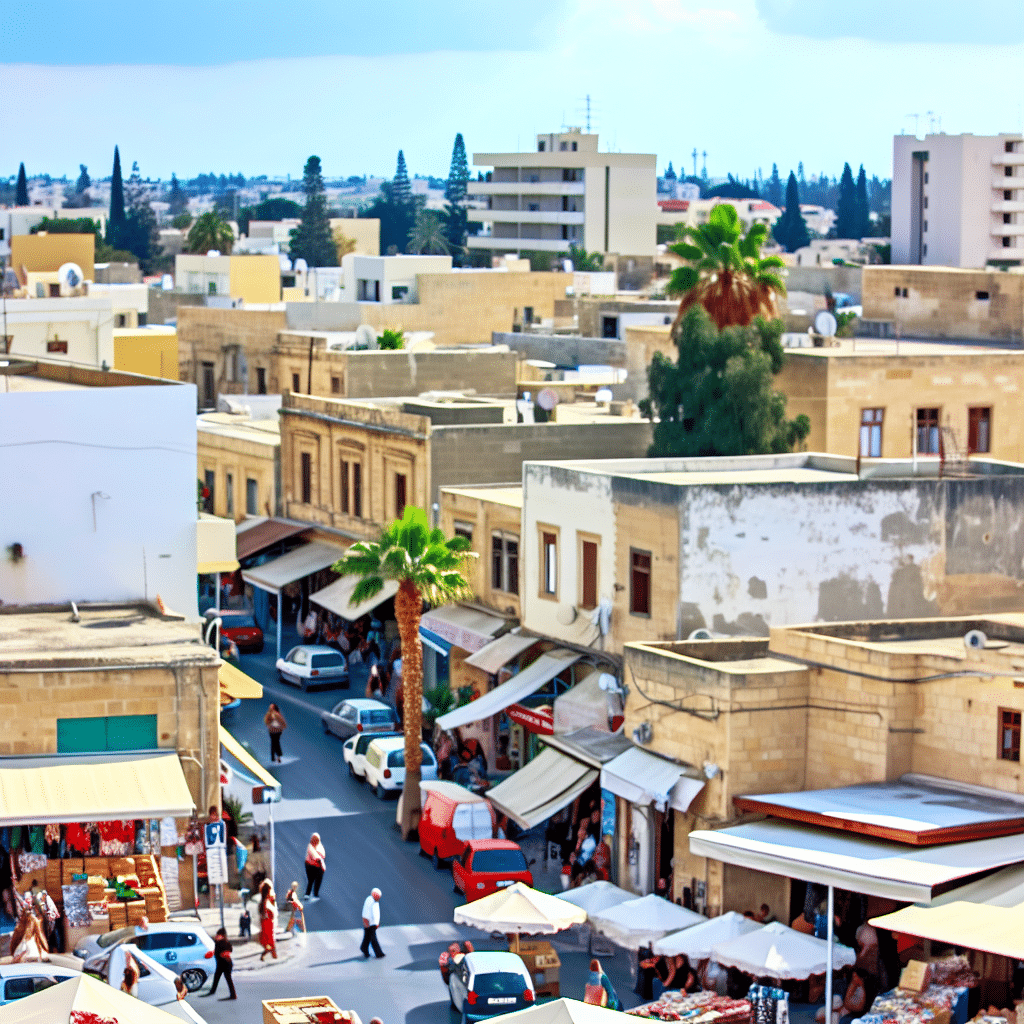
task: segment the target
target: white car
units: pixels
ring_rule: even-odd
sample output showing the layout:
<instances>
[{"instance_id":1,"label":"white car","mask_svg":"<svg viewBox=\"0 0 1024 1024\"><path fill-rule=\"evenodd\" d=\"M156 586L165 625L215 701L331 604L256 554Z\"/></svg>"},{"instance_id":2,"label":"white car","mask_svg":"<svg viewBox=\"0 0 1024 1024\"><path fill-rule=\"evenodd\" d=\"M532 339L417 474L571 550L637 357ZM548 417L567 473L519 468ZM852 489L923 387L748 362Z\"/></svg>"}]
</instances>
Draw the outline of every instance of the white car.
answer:
<instances>
[{"instance_id":1,"label":"white car","mask_svg":"<svg viewBox=\"0 0 1024 1024\"><path fill-rule=\"evenodd\" d=\"M279 678L283 682L293 684L305 690L312 686L340 685L348 687L348 671L346 659L343 654L331 647L323 645L303 645L292 648L285 657L277 659L276 666Z\"/></svg>"},{"instance_id":2,"label":"white car","mask_svg":"<svg viewBox=\"0 0 1024 1024\"><path fill-rule=\"evenodd\" d=\"M101 969L89 968L88 973L95 974L115 988L119 988L124 975L125 964L129 953L134 957L139 966L138 997L140 1001L161 1008L167 1013L191 1024L206 1024L203 1020L187 1002L178 999L174 980L176 974L130 943L121 943L113 948L108 956L103 958Z\"/></svg>"},{"instance_id":3,"label":"white car","mask_svg":"<svg viewBox=\"0 0 1024 1024\"><path fill-rule=\"evenodd\" d=\"M383 734L395 732L400 728L395 711L389 705L377 700L359 697L346 699L340 702L329 711L322 712L321 719L325 734L333 734L345 740L356 734L367 733Z\"/></svg>"},{"instance_id":4,"label":"white car","mask_svg":"<svg viewBox=\"0 0 1024 1024\"><path fill-rule=\"evenodd\" d=\"M59 983L79 976L81 972L70 968L59 967L47 961L0 964L0 1006L34 994Z\"/></svg>"},{"instance_id":5,"label":"white car","mask_svg":"<svg viewBox=\"0 0 1024 1024\"><path fill-rule=\"evenodd\" d=\"M377 733L367 732L352 735L343 745L343 756L352 777L359 779L365 779L365 755L370 742L378 738L391 738L403 735L398 732Z\"/></svg>"},{"instance_id":6,"label":"white car","mask_svg":"<svg viewBox=\"0 0 1024 1024\"><path fill-rule=\"evenodd\" d=\"M491 952L483 951L465 954L451 969L448 983L451 1005L462 1017L463 1021L474 1021L526 1009L535 1003L535 991L532 979L522 959L516 954L499 951Z\"/></svg>"},{"instance_id":7,"label":"white car","mask_svg":"<svg viewBox=\"0 0 1024 1024\"><path fill-rule=\"evenodd\" d=\"M404 747L404 736L387 738L376 738L368 745L365 757L364 776L368 784L376 790L376 795L382 800L386 799L389 793L402 790L405 778ZM425 743L421 743L422 757L421 777L423 781L432 781L437 779L437 763L433 750Z\"/></svg>"},{"instance_id":8,"label":"white car","mask_svg":"<svg viewBox=\"0 0 1024 1024\"><path fill-rule=\"evenodd\" d=\"M89 973L101 973L97 962L112 950L129 942L160 964L181 976L190 992L198 991L213 972L215 965L212 958L215 943L202 926L192 920L150 924L146 932L140 933L133 927L118 929L114 931L85 937L75 950L75 955L86 961L84 970Z\"/></svg>"}]
</instances>

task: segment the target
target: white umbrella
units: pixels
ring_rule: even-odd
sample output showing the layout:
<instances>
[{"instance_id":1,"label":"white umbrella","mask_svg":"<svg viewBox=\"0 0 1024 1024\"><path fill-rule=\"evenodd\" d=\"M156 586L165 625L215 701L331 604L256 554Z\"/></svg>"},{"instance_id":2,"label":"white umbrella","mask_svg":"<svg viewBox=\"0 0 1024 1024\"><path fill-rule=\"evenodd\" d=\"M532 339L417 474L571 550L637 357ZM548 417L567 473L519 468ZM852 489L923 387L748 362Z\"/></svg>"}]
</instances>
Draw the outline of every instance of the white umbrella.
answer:
<instances>
[{"instance_id":1,"label":"white umbrella","mask_svg":"<svg viewBox=\"0 0 1024 1024\"><path fill-rule=\"evenodd\" d=\"M88 975L81 975L0 1007L0 1023L5 1024L65 1024L78 1018L80 1014L94 1014L105 1020L113 1020L121 1024L180 1024L180 1018L158 1007L150 1006L142 1001Z\"/></svg>"},{"instance_id":2,"label":"white umbrella","mask_svg":"<svg viewBox=\"0 0 1024 1024\"><path fill-rule=\"evenodd\" d=\"M631 1024L623 1021L625 1013L567 998L561 998L549 1002L538 1004L529 1008L500 1016L492 1020L510 1024ZM634 1023L636 1018L630 1018Z\"/></svg>"},{"instance_id":3,"label":"white umbrella","mask_svg":"<svg viewBox=\"0 0 1024 1024\"><path fill-rule=\"evenodd\" d=\"M685 955L692 961L698 961L710 958L712 947L764 927L760 923L737 912L729 912L719 916L666 936L653 944L653 953L666 956Z\"/></svg>"},{"instance_id":4,"label":"white umbrella","mask_svg":"<svg viewBox=\"0 0 1024 1024\"><path fill-rule=\"evenodd\" d=\"M620 945L630 949L636 949L650 944L669 933L690 927L707 920L704 916L670 902L654 893L644 897L621 903L602 912L591 915L590 919L593 929Z\"/></svg>"},{"instance_id":5,"label":"white umbrella","mask_svg":"<svg viewBox=\"0 0 1024 1024\"><path fill-rule=\"evenodd\" d=\"M734 967L748 974L779 979L803 979L826 972L829 953L827 941L795 930L779 922L774 922L757 930L727 942L716 944L711 951L712 958L722 965ZM833 967L852 966L856 959L855 951L845 946L836 944L833 948Z\"/></svg>"},{"instance_id":6,"label":"white umbrella","mask_svg":"<svg viewBox=\"0 0 1024 1024\"><path fill-rule=\"evenodd\" d=\"M584 910L588 915L594 915L625 902L636 900L636 894L621 888L608 881L598 880L557 894L559 898Z\"/></svg>"},{"instance_id":7,"label":"white umbrella","mask_svg":"<svg viewBox=\"0 0 1024 1024\"><path fill-rule=\"evenodd\" d=\"M456 908L454 912L454 923L467 924L485 931L498 931L515 934L518 942L518 935L555 934L575 924L583 924L587 919L586 912L556 897L536 890L519 882L483 898Z\"/></svg>"}]
</instances>

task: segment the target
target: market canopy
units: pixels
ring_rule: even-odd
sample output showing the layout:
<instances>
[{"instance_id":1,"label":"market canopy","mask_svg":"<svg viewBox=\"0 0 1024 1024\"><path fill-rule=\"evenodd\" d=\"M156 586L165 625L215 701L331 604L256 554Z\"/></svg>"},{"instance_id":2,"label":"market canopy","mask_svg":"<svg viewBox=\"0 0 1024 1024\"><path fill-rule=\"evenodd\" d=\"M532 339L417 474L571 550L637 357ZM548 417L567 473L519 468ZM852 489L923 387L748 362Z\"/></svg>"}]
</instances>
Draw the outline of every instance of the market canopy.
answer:
<instances>
[{"instance_id":1,"label":"market canopy","mask_svg":"<svg viewBox=\"0 0 1024 1024\"><path fill-rule=\"evenodd\" d=\"M608 881L598 880L560 893L558 897L586 911L588 917L623 903L636 900L636 894L621 888Z\"/></svg>"},{"instance_id":2,"label":"market canopy","mask_svg":"<svg viewBox=\"0 0 1024 1024\"><path fill-rule=\"evenodd\" d=\"M1014 907L992 906L956 901L941 906L923 907L912 906L871 920L873 926L946 944L973 949L1018 960L1024 959L1024 904Z\"/></svg>"},{"instance_id":3,"label":"market canopy","mask_svg":"<svg viewBox=\"0 0 1024 1024\"><path fill-rule=\"evenodd\" d=\"M385 579L383 589L375 596L354 605L350 603L353 592L360 581L360 576L352 575L342 577L310 595L310 601L349 621L354 621L371 612L379 605L395 596L398 590L398 582Z\"/></svg>"},{"instance_id":4,"label":"market canopy","mask_svg":"<svg viewBox=\"0 0 1024 1024\"><path fill-rule=\"evenodd\" d=\"M557 897L534 889L521 882L517 882L490 895L456 908L454 912L454 923L468 925L487 931L532 935L557 933L575 924L583 924L587 918L586 912Z\"/></svg>"},{"instance_id":5,"label":"market canopy","mask_svg":"<svg viewBox=\"0 0 1024 1024\"><path fill-rule=\"evenodd\" d=\"M680 931L667 935L653 944L653 952L658 955L668 956L685 955L693 962L711 958L711 948L762 928L762 924L735 911L731 911Z\"/></svg>"},{"instance_id":6,"label":"market canopy","mask_svg":"<svg viewBox=\"0 0 1024 1024\"><path fill-rule=\"evenodd\" d=\"M194 809L194 802L175 752L151 754L132 752L0 759L0 826L30 825L134 819L139 818L188 817Z\"/></svg>"},{"instance_id":7,"label":"market canopy","mask_svg":"<svg viewBox=\"0 0 1024 1024\"><path fill-rule=\"evenodd\" d=\"M931 902L932 907L939 906L958 901L1002 907L1016 907L1024 903L1024 865L1019 864L1007 867L936 897Z\"/></svg>"},{"instance_id":8,"label":"market canopy","mask_svg":"<svg viewBox=\"0 0 1024 1024\"><path fill-rule=\"evenodd\" d=\"M526 636L515 633L507 633L490 642L466 659L464 662L490 674L497 674L503 666L539 641L540 637Z\"/></svg>"},{"instance_id":9,"label":"market canopy","mask_svg":"<svg viewBox=\"0 0 1024 1024\"><path fill-rule=\"evenodd\" d=\"M439 717L436 723L445 730L463 726L492 716L533 694L562 671L579 661L583 655L576 652L556 647L543 655L510 679L470 703ZM428 626L425 615L422 621L423 626Z\"/></svg>"},{"instance_id":10,"label":"market canopy","mask_svg":"<svg viewBox=\"0 0 1024 1024\"><path fill-rule=\"evenodd\" d=\"M712 958L721 964L758 977L803 980L826 971L829 955L829 942L795 930L779 922L774 922L732 940L715 945L711 951ZM856 959L855 951L843 945L834 944L832 954L833 969L852 966Z\"/></svg>"},{"instance_id":11,"label":"market canopy","mask_svg":"<svg viewBox=\"0 0 1024 1024\"><path fill-rule=\"evenodd\" d=\"M530 829L567 806L598 779L599 771L549 747L545 748L522 768L508 777L487 793L487 797L498 811L512 819L523 829Z\"/></svg>"},{"instance_id":12,"label":"market canopy","mask_svg":"<svg viewBox=\"0 0 1024 1024\"><path fill-rule=\"evenodd\" d=\"M568 998L561 998L553 1001L541 1003L523 1010L501 1015L500 1020L503 1024L631 1024L636 1018L631 1018L631 1022L624 1022L626 1013Z\"/></svg>"},{"instance_id":13,"label":"market canopy","mask_svg":"<svg viewBox=\"0 0 1024 1024\"><path fill-rule=\"evenodd\" d=\"M290 584L331 566L344 555L344 549L320 542L314 542L302 546L263 564L243 571L243 579L252 585L269 592L276 593Z\"/></svg>"},{"instance_id":14,"label":"market canopy","mask_svg":"<svg viewBox=\"0 0 1024 1024\"><path fill-rule=\"evenodd\" d=\"M455 646L472 653L476 653L490 643L497 632L505 627L507 620L503 617L478 609L456 604L435 607L422 615L421 625Z\"/></svg>"},{"instance_id":15,"label":"market canopy","mask_svg":"<svg viewBox=\"0 0 1024 1024\"><path fill-rule=\"evenodd\" d=\"M302 533L310 529L310 525L272 518L247 526L247 520L240 523L236 529L237 558L246 559L284 540Z\"/></svg>"},{"instance_id":16,"label":"market canopy","mask_svg":"<svg viewBox=\"0 0 1024 1024\"><path fill-rule=\"evenodd\" d=\"M704 916L673 903L655 894L650 894L641 898L621 903L606 910L590 916L590 922L593 929L625 948L634 949L649 945L669 933L696 925L707 920Z\"/></svg>"},{"instance_id":17,"label":"market canopy","mask_svg":"<svg viewBox=\"0 0 1024 1024\"><path fill-rule=\"evenodd\" d=\"M937 896L992 870L1024 861L1024 850L1019 834L937 846L913 846L831 830L808 827L771 819L715 831L701 830L690 832L690 853L726 863L864 894L902 901L928 904Z\"/></svg>"},{"instance_id":18,"label":"market canopy","mask_svg":"<svg viewBox=\"0 0 1024 1024\"><path fill-rule=\"evenodd\" d=\"M248 772L265 785L277 789L281 786L280 782L271 775L241 744L224 726L219 725L219 737L220 745Z\"/></svg>"},{"instance_id":19,"label":"market canopy","mask_svg":"<svg viewBox=\"0 0 1024 1024\"><path fill-rule=\"evenodd\" d=\"M639 747L633 746L601 768L601 786L632 803L642 806L653 803L658 810L663 812L670 806L685 812L704 787L704 780L683 777L687 767L657 756Z\"/></svg>"},{"instance_id":20,"label":"market canopy","mask_svg":"<svg viewBox=\"0 0 1024 1024\"><path fill-rule=\"evenodd\" d=\"M567 692L558 696L554 703L553 719L555 732L561 734L588 728L610 732L612 727L610 723L614 721L616 729L621 722L623 711L621 697L615 693L602 689L600 684L603 676L607 674L596 668L590 674L580 681Z\"/></svg>"},{"instance_id":21,"label":"market canopy","mask_svg":"<svg viewBox=\"0 0 1024 1024\"><path fill-rule=\"evenodd\" d=\"M218 669L218 676L220 688L222 692L232 698L249 699L261 699L263 695L262 685L233 665L227 662L222 662Z\"/></svg>"}]
</instances>

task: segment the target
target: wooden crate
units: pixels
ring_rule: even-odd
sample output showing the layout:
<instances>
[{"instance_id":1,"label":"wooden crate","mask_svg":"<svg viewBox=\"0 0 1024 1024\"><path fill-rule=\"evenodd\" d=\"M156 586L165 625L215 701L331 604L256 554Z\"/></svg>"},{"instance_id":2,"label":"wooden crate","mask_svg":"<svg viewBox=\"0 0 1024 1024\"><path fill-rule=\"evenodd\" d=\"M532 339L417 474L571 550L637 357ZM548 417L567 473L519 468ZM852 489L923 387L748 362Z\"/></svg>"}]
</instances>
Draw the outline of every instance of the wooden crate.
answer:
<instances>
[{"instance_id":1,"label":"wooden crate","mask_svg":"<svg viewBox=\"0 0 1024 1024\"><path fill-rule=\"evenodd\" d=\"M330 1022L332 1015L337 1024L362 1024L356 1011L342 1010L327 995L295 998L267 1000L262 1001L263 1024L318 1024L319 1021Z\"/></svg>"},{"instance_id":2,"label":"wooden crate","mask_svg":"<svg viewBox=\"0 0 1024 1024\"><path fill-rule=\"evenodd\" d=\"M98 875L106 878L110 877L109 870L109 861L107 857L90 857L84 858L84 870L89 876Z\"/></svg>"}]
</instances>

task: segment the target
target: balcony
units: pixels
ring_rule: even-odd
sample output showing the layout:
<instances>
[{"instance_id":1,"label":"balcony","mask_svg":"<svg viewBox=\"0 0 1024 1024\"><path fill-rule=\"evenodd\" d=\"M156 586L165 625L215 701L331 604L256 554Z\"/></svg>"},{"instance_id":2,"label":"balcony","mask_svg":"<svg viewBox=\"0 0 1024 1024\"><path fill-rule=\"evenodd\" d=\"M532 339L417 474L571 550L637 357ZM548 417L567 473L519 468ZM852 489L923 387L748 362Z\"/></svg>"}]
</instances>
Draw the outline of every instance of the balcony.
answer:
<instances>
[{"instance_id":1,"label":"balcony","mask_svg":"<svg viewBox=\"0 0 1024 1024\"><path fill-rule=\"evenodd\" d=\"M585 182L477 182L468 182L468 194L472 196L523 195L555 196L570 195L585 195ZM1024 187L1024 179L1022 179L1020 187Z\"/></svg>"},{"instance_id":2,"label":"balcony","mask_svg":"<svg viewBox=\"0 0 1024 1024\"><path fill-rule=\"evenodd\" d=\"M484 222L493 222L532 224L579 225L584 224L584 212L556 211L496 210L481 211L478 219Z\"/></svg>"},{"instance_id":3,"label":"balcony","mask_svg":"<svg viewBox=\"0 0 1024 1024\"><path fill-rule=\"evenodd\" d=\"M993 154L991 161L992 165L997 166L1024 166L1024 152L1004 153Z\"/></svg>"},{"instance_id":4,"label":"balcony","mask_svg":"<svg viewBox=\"0 0 1024 1024\"><path fill-rule=\"evenodd\" d=\"M1024 176L1006 176L998 174L992 178L991 188L1001 190L1012 189L1024 189Z\"/></svg>"},{"instance_id":5,"label":"balcony","mask_svg":"<svg viewBox=\"0 0 1024 1024\"><path fill-rule=\"evenodd\" d=\"M491 235L482 235L474 236L470 235L467 239L467 247L502 252L516 252L520 250L545 251L555 253L567 253L573 240L556 239L498 238ZM577 239L575 244L582 245L584 239Z\"/></svg>"},{"instance_id":6,"label":"balcony","mask_svg":"<svg viewBox=\"0 0 1024 1024\"><path fill-rule=\"evenodd\" d=\"M1024 213L1024 200L999 200L992 203L990 208L991 212L999 214L1006 213Z\"/></svg>"},{"instance_id":7,"label":"balcony","mask_svg":"<svg viewBox=\"0 0 1024 1024\"><path fill-rule=\"evenodd\" d=\"M992 226L990 233L995 237L1014 236L1019 236L1024 235L1024 221L1017 223L1006 224L1002 223Z\"/></svg>"}]
</instances>

